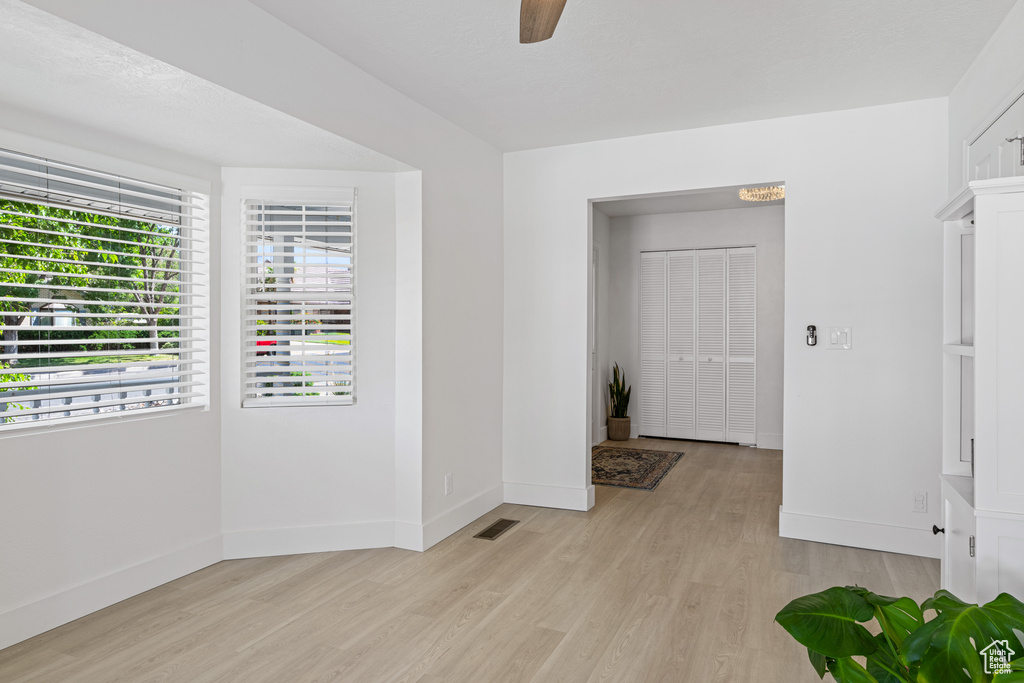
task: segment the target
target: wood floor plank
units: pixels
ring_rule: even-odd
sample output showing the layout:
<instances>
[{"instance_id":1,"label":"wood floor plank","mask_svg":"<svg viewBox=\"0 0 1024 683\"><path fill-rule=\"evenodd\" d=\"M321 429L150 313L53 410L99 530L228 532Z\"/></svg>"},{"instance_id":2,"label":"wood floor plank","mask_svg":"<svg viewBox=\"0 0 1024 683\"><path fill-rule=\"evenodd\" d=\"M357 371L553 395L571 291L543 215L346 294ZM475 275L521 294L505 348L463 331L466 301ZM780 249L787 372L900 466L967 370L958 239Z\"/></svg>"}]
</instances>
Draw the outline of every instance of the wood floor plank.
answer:
<instances>
[{"instance_id":1,"label":"wood floor plank","mask_svg":"<svg viewBox=\"0 0 1024 683\"><path fill-rule=\"evenodd\" d=\"M653 492L597 486L595 507L587 513L503 504L422 554L393 548L224 561L0 652L0 680L24 683L185 682L189 683L379 681L436 683L440 681L657 681L806 683L817 680L802 649L773 619L790 599L833 585L860 584L880 593L925 598L939 587L936 560L778 538L782 453L720 444L645 439L629 441L628 446L686 453ZM494 542L472 537L501 516L520 522Z\"/></svg>"}]
</instances>

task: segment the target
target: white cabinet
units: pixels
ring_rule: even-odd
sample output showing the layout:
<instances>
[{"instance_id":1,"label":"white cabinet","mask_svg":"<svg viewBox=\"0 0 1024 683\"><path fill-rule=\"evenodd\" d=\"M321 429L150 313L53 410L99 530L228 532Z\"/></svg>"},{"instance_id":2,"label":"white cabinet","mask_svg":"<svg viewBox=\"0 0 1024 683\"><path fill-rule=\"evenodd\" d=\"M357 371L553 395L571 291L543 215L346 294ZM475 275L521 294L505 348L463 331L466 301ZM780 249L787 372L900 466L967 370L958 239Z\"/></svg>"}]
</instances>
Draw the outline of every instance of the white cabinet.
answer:
<instances>
[{"instance_id":1,"label":"white cabinet","mask_svg":"<svg viewBox=\"0 0 1024 683\"><path fill-rule=\"evenodd\" d=\"M756 439L756 361L756 253L753 247L649 252L641 253L640 350L641 381L639 434L647 436L754 443Z\"/></svg>"},{"instance_id":2,"label":"white cabinet","mask_svg":"<svg viewBox=\"0 0 1024 683\"><path fill-rule=\"evenodd\" d=\"M943 522L945 530L942 559L942 585L966 600L989 601L1002 591L1024 598L1024 361L1024 201L1024 176L974 181L938 214L944 225L944 343Z\"/></svg>"}]
</instances>

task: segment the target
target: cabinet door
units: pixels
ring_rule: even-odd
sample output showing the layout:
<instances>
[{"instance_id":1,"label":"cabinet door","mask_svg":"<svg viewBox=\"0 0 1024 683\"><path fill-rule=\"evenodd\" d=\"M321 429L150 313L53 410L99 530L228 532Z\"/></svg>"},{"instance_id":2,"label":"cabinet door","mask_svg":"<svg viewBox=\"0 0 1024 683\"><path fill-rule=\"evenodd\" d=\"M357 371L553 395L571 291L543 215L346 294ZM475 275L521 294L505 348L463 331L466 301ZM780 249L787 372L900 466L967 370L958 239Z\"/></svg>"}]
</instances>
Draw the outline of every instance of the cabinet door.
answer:
<instances>
[{"instance_id":1,"label":"cabinet door","mask_svg":"<svg viewBox=\"0 0 1024 683\"><path fill-rule=\"evenodd\" d=\"M641 299L640 306L641 382L639 435L667 437L666 420L666 362L667 256L666 252L641 253Z\"/></svg>"},{"instance_id":2,"label":"cabinet door","mask_svg":"<svg viewBox=\"0 0 1024 683\"><path fill-rule=\"evenodd\" d=\"M696 305L696 256L694 251L669 251L668 260L669 284L668 293L668 402L667 429L669 438L696 438L695 354Z\"/></svg>"},{"instance_id":3,"label":"cabinet door","mask_svg":"<svg viewBox=\"0 0 1024 683\"><path fill-rule=\"evenodd\" d=\"M698 250L697 406L697 439L725 441L725 404L726 286L726 249Z\"/></svg>"},{"instance_id":4,"label":"cabinet door","mask_svg":"<svg viewBox=\"0 0 1024 683\"><path fill-rule=\"evenodd\" d=\"M975 507L980 510L990 510L1024 515L1024 458L1021 453L1024 439L1024 356L1020 349L1024 333L1024 271L1021 267L1021 258L1024 253L1024 191L976 196L975 202L975 338L974 349Z\"/></svg>"},{"instance_id":5,"label":"cabinet door","mask_svg":"<svg viewBox=\"0 0 1024 683\"><path fill-rule=\"evenodd\" d=\"M756 401L756 260L754 248L728 249L727 260L727 381L726 441L750 444L756 443L755 411Z\"/></svg>"},{"instance_id":6,"label":"cabinet door","mask_svg":"<svg viewBox=\"0 0 1024 683\"><path fill-rule=\"evenodd\" d=\"M952 494L944 498L944 515L945 533L943 538L942 561L942 587L966 602L976 602L976 560L971 554L971 541L975 534L975 518L972 509L961 499Z\"/></svg>"}]
</instances>

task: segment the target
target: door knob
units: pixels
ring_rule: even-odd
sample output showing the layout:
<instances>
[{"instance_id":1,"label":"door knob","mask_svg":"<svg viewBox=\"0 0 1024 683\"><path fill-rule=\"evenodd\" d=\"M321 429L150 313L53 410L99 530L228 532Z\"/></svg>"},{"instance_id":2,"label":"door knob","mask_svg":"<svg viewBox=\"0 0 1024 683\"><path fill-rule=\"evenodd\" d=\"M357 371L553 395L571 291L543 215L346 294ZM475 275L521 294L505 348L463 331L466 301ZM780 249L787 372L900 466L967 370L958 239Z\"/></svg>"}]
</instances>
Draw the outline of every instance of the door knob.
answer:
<instances>
[{"instance_id":1,"label":"door knob","mask_svg":"<svg viewBox=\"0 0 1024 683\"><path fill-rule=\"evenodd\" d=\"M940 533L945 533L945 529L944 528L940 528L933 524L932 528L932 532L935 536L936 535Z\"/></svg>"}]
</instances>

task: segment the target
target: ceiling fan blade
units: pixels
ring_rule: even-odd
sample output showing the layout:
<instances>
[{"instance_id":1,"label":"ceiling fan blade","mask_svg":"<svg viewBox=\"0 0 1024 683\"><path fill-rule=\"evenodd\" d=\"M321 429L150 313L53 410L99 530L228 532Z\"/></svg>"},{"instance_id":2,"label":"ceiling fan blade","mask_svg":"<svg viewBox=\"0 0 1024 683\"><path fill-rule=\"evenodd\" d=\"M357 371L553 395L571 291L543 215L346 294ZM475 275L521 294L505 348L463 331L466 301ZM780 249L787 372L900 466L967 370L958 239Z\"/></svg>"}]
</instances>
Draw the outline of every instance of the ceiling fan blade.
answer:
<instances>
[{"instance_id":1,"label":"ceiling fan blade","mask_svg":"<svg viewBox=\"0 0 1024 683\"><path fill-rule=\"evenodd\" d=\"M536 43L551 38L556 27L565 4L566 0L522 0L521 9L520 43Z\"/></svg>"}]
</instances>

